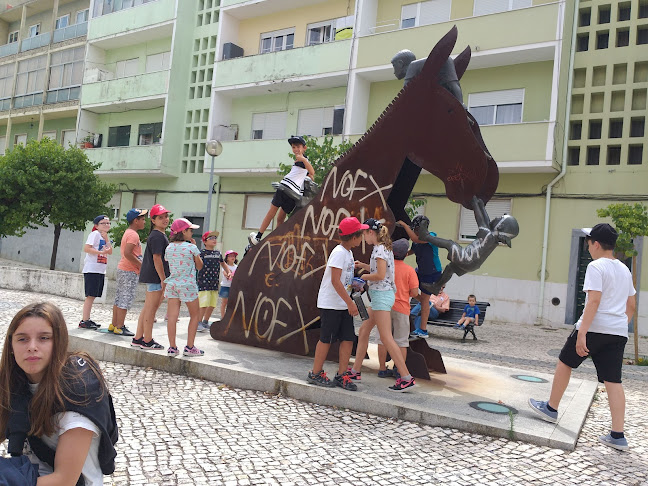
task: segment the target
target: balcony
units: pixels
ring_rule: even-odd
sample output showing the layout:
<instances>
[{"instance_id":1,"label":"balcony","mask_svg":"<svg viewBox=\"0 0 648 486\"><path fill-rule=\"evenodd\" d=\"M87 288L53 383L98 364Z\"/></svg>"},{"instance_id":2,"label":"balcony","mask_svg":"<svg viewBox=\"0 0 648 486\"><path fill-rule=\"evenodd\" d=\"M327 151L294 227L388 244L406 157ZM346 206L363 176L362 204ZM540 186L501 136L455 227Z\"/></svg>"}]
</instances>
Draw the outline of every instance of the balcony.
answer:
<instances>
[{"instance_id":1,"label":"balcony","mask_svg":"<svg viewBox=\"0 0 648 486\"><path fill-rule=\"evenodd\" d=\"M49 44L51 37L51 33L47 32L33 37L28 38L22 41L20 51L23 52L45 46Z\"/></svg>"},{"instance_id":2,"label":"balcony","mask_svg":"<svg viewBox=\"0 0 648 486\"><path fill-rule=\"evenodd\" d=\"M247 96L259 94L267 94L269 90L275 92L303 89L321 89L346 85L351 49L351 40L341 40L335 42L226 60L217 63L214 84L216 91L230 91L232 96Z\"/></svg>"},{"instance_id":3,"label":"balcony","mask_svg":"<svg viewBox=\"0 0 648 486\"><path fill-rule=\"evenodd\" d=\"M127 109L144 109L163 106L168 91L169 71L165 70L99 82L84 84L81 95L81 106L97 113L117 111L123 111ZM120 104L120 109L114 110L116 104Z\"/></svg>"},{"instance_id":4,"label":"balcony","mask_svg":"<svg viewBox=\"0 0 648 486\"><path fill-rule=\"evenodd\" d=\"M111 147L90 149L86 149L85 152L91 162L95 164L101 164L100 168L96 170L96 174L101 175L114 175L125 176L129 175L140 176L143 174L152 175L170 175L170 173L162 167L162 144L153 145L118 147Z\"/></svg>"},{"instance_id":5,"label":"balcony","mask_svg":"<svg viewBox=\"0 0 648 486\"><path fill-rule=\"evenodd\" d=\"M77 24L71 25L62 29L58 29L54 31L53 40L54 43L61 42L69 39L86 36L88 31L88 22L85 22Z\"/></svg>"},{"instance_id":6,"label":"balcony","mask_svg":"<svg viewBox=\"0 0 648 486\"><path fill-rule=\"evenodd\" d=\"M17 54L19 50L20 43L18 42L15 42L11 43L0 46L0 58L5 57L11 55Z\"/></svg>"},{"instance_id":7,"label":"balcony","mask_svg":"<svg viewBox=\"0 0 648 486\"><path fill-rule=\"evenodd\" d=\"M456 24L458 30L458 38L454 51L455 55L469 45L472 49L471 68L482 68L513 63L530 62L553 59L554 48L553 43L557 42L557 26L560 8L558 3L544 5L483 16L452 20L446 22L368 35L360 38L358 44L358 68L367 68L389 64L391 57L402 48L406 48L416 53L420 57L426 56L440 39Z\"/></svg>"},{"instance_id":8,"label":"balcony","mask_svg":"<svg viewBox=\"0 0 648 486\"><path fill-rule=\"evenodd\" d=\"M524 123L481 126L481 132L486 145L493 157L497 162L500 172L553 172L551 156L553 148L553 140L549 140L550 131L554 123L545 122L530 122ZM548 151L548 144L552 145Z\"/></svg>"},{"instance_id":9,"label":"balcony","mask_svg":"<svg viewBox=\"0 0 648 486\"><path fill-rule=\"evenodd\" d=\"M91 42L98 39L114 36L132 33L134 31L140 31L149 27L168 22L175 18L175 0L156 0L136 6L98 16L96 12L90 21L91 25L89 30L88 39ZM118 46L106 46L101 48L108 48L119 47ZM143 41L140 33L139 42ZM148 31L145 39L149 39Z\"/></svg>"}]
</instances>

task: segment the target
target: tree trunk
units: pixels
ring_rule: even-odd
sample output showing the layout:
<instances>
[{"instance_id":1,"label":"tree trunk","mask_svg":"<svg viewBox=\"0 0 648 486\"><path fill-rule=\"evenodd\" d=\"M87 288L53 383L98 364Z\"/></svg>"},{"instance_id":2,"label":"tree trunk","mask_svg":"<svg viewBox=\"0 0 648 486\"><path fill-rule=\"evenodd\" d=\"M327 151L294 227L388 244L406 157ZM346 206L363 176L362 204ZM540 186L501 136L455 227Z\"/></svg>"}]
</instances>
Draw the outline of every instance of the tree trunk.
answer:
<instances>
[{"instance_id":1,"label":"tree trunk","mask_svg":"<svg viewBox=\"0 0 648 486\"><path fill-rule=\"evenodd\" d=\"M61 226L61 224L54 225L54 238L51 258L50 265L50 270L55 270L56 259L58 247L59 239L61 231Z\"/></svg>"},{"instance_id":2,"label":"tree trunk","mask_svg":"<svg viewBox=\"0 0 648 486\"><path fill-rule=\"evenodd\" d=\"M633 319L634 324L633 328L634 338L634 343L635 365L639 363L639 340L638 309L638 305L636 305L634 314ZM637 257L636 255L632 257L632 272L633 286L638 294L640 289L637 289L637 280L636 273Z\"/></svg>"}]
</instances>

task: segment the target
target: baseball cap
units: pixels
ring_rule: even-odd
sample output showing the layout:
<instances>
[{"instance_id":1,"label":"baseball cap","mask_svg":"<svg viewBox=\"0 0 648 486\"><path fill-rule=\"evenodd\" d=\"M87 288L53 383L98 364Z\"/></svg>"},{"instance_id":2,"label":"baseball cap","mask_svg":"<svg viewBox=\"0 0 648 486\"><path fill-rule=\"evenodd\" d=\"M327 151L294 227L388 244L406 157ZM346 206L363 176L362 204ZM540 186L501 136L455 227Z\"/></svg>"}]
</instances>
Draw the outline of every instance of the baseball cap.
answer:
<instances>
[{"instance_id":1,"label":"baseball cap","mask_svg":"<svg viewBox=\"0 0 648 486\"><path fill-rule=\"evenodd\" d=\"M160 215L166 213L170 213L170 211L160 204L155 204L151 209L149 213L150 217L152 217Z\"/></svg>"},{"instance_id":2,"label":"baseball cap","mask_svg":"<svg viewBox=\"0 0 648 486\"><path fill-rule=\"evenodd\" d=\"M130 223L138 217L146 215L149 211L145 209L131 208L126 214L126 218L128 222L129 223Z\"/></svg>"},{"instance_id":3,"label":"baseball cap","mask_svg":"<svg viewBox=\"0 0 648 486\"><path fill-rule=\"evenodd\" d=\"M618 237L617 231L610 225L606 223L600 223L591 228L582 228L583 233L587 236L593 241L597 241L604 244L615 245Z\"/></svg>"},{"instance_id":4,"label":"baseball cap","mask_svg":"<svg viewBox=\"0 0 648 486\"><path fill-rule=\"evenodd\" d=\"M406 256L409 249L409 242L406 238L402 238L393 242L393 250L394 258L398 260L403 260Z\"/></svg>"},{"instance_id":5,"label":"baseball cap","mask_svg":"<svg viewBox=\"0 0 648 486\"><path fill-rule=\"evenodd\" d=\"M288 140L289 144L291 145L297 143L305 146L306 145L306 141L305 140L302 136L298 136L292 135L291 136Z\"/></svg>"},{"instance_id":6,"label":"baseball cap","mask_svg":"<svg viewBox=\"0 0 648 486\"><path fill-rule=\"evenodd\" d=\"M213 236L218 237L220 233L217 231L206 231L202 236L202 240L205 241L209 236Z\"/></svg>"},{"instance_id":7,"label":"baseball cap","mask_svg":"<svg viewBox=\"0 0 648 486\"><path fill-rule=\"evenodd\" d=\"M364 225L368 225L369 229L375 230L378 231L382 226L382 225L379 220L372 218L368 218L370 219L365 220Z\"/></svg>"},{"instance_id":8,"label":"baseball cap","mask_svg":"<svg viewBox=\"0 0 648 486\"><path fill-rule=\"evenodd\" d=\"M93 219L93 222L95 225L99 223L100 221L105 220L109 220L110 218L106 215L99 215Z\"/></svg>"},{"instance_id":9,"label":"baseball cap","mask_svg":"<svg viewBox=\"0 0 648 486\"><path fill-rule=\"evenodd\" d=\"M365 224L361 224L359 220L355 217L347 217L342 220L339 225L339 232L341 236L346 236L354 233L361 230L369 229L369 226Z\"/></svg>"},{"instance_id":10,"label":"baseball cap","mask_svg":"<svg viewBox=\"0 0 648 486\"><path fill-rule=\"evenodd\" d=\"M171 225L171 233L179 233L189 228L194 229L200 228L199 226L191 223L190 221L184 218L175 219Z\"/></svg>"},{"instance_id":11,"label":"baseball cap","mask_svg":"<svg viewBox=\"0 0 648 486\"><path fill-rule=\"evenodd\" d=\"M226 259L230 254L234 254L236 256L234 257L238 256L238 253L236 251L232 250L227 250L224 256Z\"/></svg>"}]
</instances>

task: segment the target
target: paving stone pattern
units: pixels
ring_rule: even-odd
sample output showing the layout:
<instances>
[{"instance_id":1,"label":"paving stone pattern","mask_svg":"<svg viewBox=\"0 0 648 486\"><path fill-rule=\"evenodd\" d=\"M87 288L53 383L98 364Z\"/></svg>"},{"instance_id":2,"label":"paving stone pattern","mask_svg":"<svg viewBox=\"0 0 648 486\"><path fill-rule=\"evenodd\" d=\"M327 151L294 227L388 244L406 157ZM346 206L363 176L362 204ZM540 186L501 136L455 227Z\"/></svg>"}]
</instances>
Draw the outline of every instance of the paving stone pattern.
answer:
<instances>
[{"instance_id":1,"label":"paving stone pattern","mask_svg":"<svg viewBox=\"0 0 648 486\"><path fill-rule=\"evenodd\" d=\"M597 437L609 429L610 419L605 390L600 388L574 453L500 439L311 404L276 395L238 389L225 385L131 366L101 362L115 402L121 434L115 474L105 478L105 485L350 485L508 485L529 484L576 485L648 485L648 374L644 368L625 366L625 384L627 398L626 433L632 447L628 453L617 452L598 443ZM532 371L551 372L566 333L565 329L547 330L533 326L490 323L480 328L480 342L461 344L455 331L434 328L432 342L446 355L473 358L476 367L480 362L507 363ZM67 319L79 320L82 303L74 300L0 289L0 340L16 310L33 300L50 299L62 308ZM108 326L112 306L97 305L93 310L93 319ZM587 366L574 374L594 378L593 367ZM166 331L161 318L154 335ZM139 309L134 309L126 319L136 319ZM648 348L642 339L642 352ZM209 338L199 334L198 341Z\"/></svg>"}]
</instances>

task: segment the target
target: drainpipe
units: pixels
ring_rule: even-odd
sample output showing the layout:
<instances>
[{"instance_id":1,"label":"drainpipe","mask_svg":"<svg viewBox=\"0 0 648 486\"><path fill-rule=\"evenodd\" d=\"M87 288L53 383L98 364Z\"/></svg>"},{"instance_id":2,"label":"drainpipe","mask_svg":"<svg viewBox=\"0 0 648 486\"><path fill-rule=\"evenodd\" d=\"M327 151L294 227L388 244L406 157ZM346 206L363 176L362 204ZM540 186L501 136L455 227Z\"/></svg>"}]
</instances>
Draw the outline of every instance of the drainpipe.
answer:
<instances>
[{"instance_id":1,"label":"drainpipe","mask_svg":"<svg viewBox=\"0 0 648 486\"><path fill-rule=\"evenodd\" d=\"M572 32L572 40L570 48L570 55L568 68L567 91L567 100L565 112L563 148L561 172L548 184L547 188L543 237L542 258L540 276L540 286L538 304L537 322L541 324L543 316L545 285L545 278L547 262L547 254L549 230L552 188L559 181L565 176L566 172L567 162L569 128L569 120L571 107L573 75L573 69L577 31L578 15L578 2L574 0L574 6Z\"/></svg>"}]
</instances>

